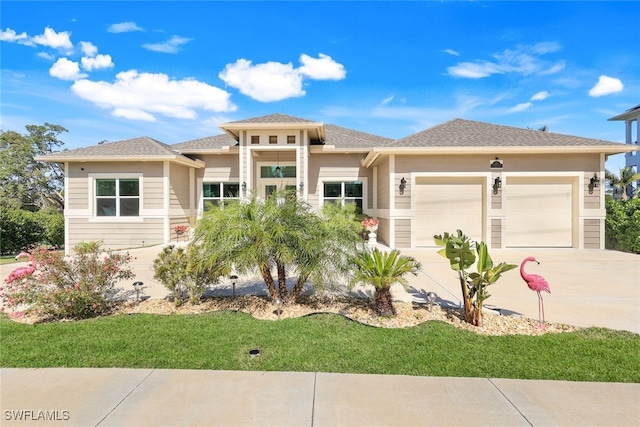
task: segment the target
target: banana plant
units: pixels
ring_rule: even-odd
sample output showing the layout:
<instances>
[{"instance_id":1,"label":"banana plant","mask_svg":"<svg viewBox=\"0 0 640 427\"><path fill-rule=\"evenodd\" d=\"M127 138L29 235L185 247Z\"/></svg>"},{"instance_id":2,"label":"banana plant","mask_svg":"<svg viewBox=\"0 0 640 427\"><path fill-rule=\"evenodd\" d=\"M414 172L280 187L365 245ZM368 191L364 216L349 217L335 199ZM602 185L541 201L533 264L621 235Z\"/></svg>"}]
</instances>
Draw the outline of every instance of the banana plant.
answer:
<instances>
[{"instance_id":1,"label":"banana plant","mask_svg":"<svg viewBox=\"0 0 640 427\"><path fill-rule=\"evenodd\" d=\"M449 260L452 270L457 271L462 291L464 306L465 321L476 326L482 326L483 322L482 315L483 302L490 297L487 291L487 287L496 282L504 272L514 269L517 265L502 263L494 266L493 261L489 255L487 245L483 242L473 242L461 230L457 230L457 235L446 233L434 236L435 243L439 246L445 246L438 253ZM466 271L476 262L476 272Z\"/></svg>"}]
</instances>

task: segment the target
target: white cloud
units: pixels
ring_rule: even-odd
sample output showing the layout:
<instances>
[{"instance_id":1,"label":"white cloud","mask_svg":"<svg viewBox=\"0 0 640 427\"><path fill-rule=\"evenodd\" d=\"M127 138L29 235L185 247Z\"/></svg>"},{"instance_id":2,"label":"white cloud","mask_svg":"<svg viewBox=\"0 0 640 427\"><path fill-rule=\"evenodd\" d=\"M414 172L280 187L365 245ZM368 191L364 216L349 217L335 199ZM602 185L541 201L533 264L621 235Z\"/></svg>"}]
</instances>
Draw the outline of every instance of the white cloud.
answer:
<instances>
[{"instance_id":1,"label":"white cloud","mask_svg":"<svg viewBox=\"0 0 640 427\"><path fill-rule=\"evenodd\" d=\"M36 55L39 57L49 61L53 61L55 58L55 56L49 53L45 52L40 52Z\"/></svg>"},{"instance_id":2,"label":"white cloud","mask_svg":"<svg viewBox=\"0 0 640 427\"><path fill-rule=\"evenodd\" d=\"M589 90L589 95L593 97L598 97L614 93L621 92L624 86L620 79L615 78L604 75L601 75L596 85Z\"/></svg>"},{"instance_id":3,"label":"white cloud","mask_svg":"<svg viewBox=\"0 0 640 427\"><path fill-rule=\"evenodd\" d=\"M561 46L555 42L544 42L533 45L518 46L514 49L505 49L504 51L493 54L493 61L479 60L472 62L462 62L456 65L447 68L448 74L455 77L470 78L482 78L497 74L513 73L526 75L535 74L552 74L557 72L564 68L564 62L561 61L553 64L540 58L543 55L561 50Z\"/></svg>"},{"instance_id":4,"label":"white cloud","mask_svg":"<svg viewBox=\"0 0 640 427\"><path fill-rule=\"evenodd\" d=\"M303 53L300 58L301 67L295 69L291 63L284 64L272 61L255 65L248 59L239 59L234 63L227 64L219 74L219 78L223 80L227 85L238 89L241 93L261 102L272 102L294 97L301 97L307 93L303 90L303 77L319 80L337 80L345 78L346 72L343 65L336 62L328 55L320 54L316 59Z\"/></svg>"},{"instance_id":5,"label":"white cloud","mask_svg":"<svg viewBox=\"0 0 640 427\"><path fill-rule=\"evenodd\" d=\"M269 62L261 64L253 65L251 61L244 59L239 59L234 63L226 65L224 70L219 73L219 77L228 85L237 89L243 94L262 102L269 102L278 101L293 97L299 97L305 95L305 91L302 90L302 76L293 67L291 63L285 64L274 62Z\"/></svg>"},{"instance_id":6,"label":"white cloud","mask_svg":"<svg viewBox=\"0 0 640 427\"><path fill-rule=\"evenodd\" d=\"M216 112L228 112L236 110L236 106L230 102L230 94L223 90L193 79L173 80L164 74L139 73L134 70L118 73L113 83L102 81L78 80L71 87L72 91L78 96L93 103L101 108L112 109L112 115L133 120L156 121L155 114L182 119L193 119L197 117L196 110L201 109Z\"/></svg>"},{"instance_id":7,"label":"white cloud","mask_svg":"<svg viewBox=\"0 0 640 427\"><path fill-rule=\"evenodd\" d=\"M390 95L382 100L380 104L383 105L385 105L389 103L394 99L394 95Z\"/></svg>"},{"instance_id":8,"label":"white cloud","mask_svg":"<svg viewBox=\"0 0 640 427\"><path fill-rule=\"evenodd\" d=\"M99 54L94 57L82 57L81 60L82 68L88 71L91 71L96 69L111 68L115 66L110 55Z\"/></svg>"},{"instance_id":9,"label":"white cloud","mask_svg":"<svg viewBox=\"0 0 640 427\"><path fill-rule=\"evenodd\" d=\"M533 95L530 99L530 101L541 101L546 99L547 97L548 99L549 93L546 91L540 91Z\"/></svg>"},{"instance_id":10,"label":"white cloud","mask_svg":"<svg viewBox=\"0 0 640 427\"><path fill-rule=\"evenodd\" d=\"M68 52L73 51L73 45L70 40L70 32L65 31L58 33L50 27L46 27L42 35L35 36L31 39L37 44Z\"/></svg>"},{"instance_id":11,"label":"white cloud","mask_svg":"<svg viewBox=\"0 0 640 427\"><path fill-rule=\"evenodd\" d=\"M53 64L49 71L50 75L59 79L66 80L76 80L81 79L87 77L87 75L80 73L79 64L66 58L60 58Z\"/></svg>"},{"instance_id":12,"label":"white cloud","mask_svg":"<svg viewBox=\"0 0 640 427\"><path fill-rule=\"evenodd\" d=\"M98 48L90 42L81 41L80 44L81 49L84 55L88 57L94 57L98 52Z\"/></svg>"},{"instance_id":13,"label":"white cloud","mask_svg":"<svg viewBox=\"0 0 640 427\"><path fill-rule=\"evenodd\" d=\"M110 25L107 29L108 32L114 33L118 33L138 31L143 31L142 27L137 26L135 22L126 22L118 23Z\"/></svg>"},{"instance_id":14,"label":"white cloud","mask_svg":"<svg viewBox=\"0 0 640 427\"><path fill-rule=\"evenodd\" d=\"M520 112L524 111L533 105L531 102L527 102L525 103L521 103L513 107L508 111L510 112Z\"/></svg>"},{"instance_id":15,"label":"white cloud","mask_svg":"<svg viewBox=\"0 0 640 427\"><path fill-rule=\"evenodd\" d=\"M144 44L142 47L149 50L158 52L167 53L176 53L180 50L180 46L192 40L193 39L178 36L174 36L167 41L162 43L150 44Z\"/></svg>"},{"instance_id":16,"label":"white cloud","mask_svg":"<svg viewBox=\"0 0 640 427\"><path fill-rule=\"evenodd\" d=\"M343 65L334 61L330 56L320 53L317 59L305 54L300 55L300 61L303 65L298 68L299 73L304 75L312 79L321 80L340 80L345 78L346 72Z\"/></svg>"},{"instance_id":17,"label":"white cloud","mask_svg":"<svg viewBox=\"0 0 640 427\"><path fill-rule=\"evenodd\" d=\"M450 55L454 56L458 56L460 55L459 52L456 51L452 49L446 49L442 51Z\"/></svg>"},{"instance_id":18,"label":"white cloud","mask_svg":"<svg viewBox=\"0 0 640 427\"><path fill-rule=\"evenodd\" d=\"M8 28L4 31L0 31L0 41L4 41L6 42L23 44L33 46L34 44L25 32L20 33L22 34L17 34L16 31L11 29L12 28Z\"/></svg>"}]
</instances>

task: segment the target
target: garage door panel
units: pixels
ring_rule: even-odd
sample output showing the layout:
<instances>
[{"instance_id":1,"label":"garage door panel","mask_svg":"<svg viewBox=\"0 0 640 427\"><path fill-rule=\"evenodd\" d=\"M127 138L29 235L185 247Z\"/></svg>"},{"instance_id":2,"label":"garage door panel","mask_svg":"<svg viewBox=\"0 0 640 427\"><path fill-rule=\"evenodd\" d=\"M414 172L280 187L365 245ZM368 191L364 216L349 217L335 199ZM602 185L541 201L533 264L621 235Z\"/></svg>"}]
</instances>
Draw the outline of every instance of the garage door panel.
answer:
<instances>
[{"instance_id":1,"label":"garage door panel","mask_svg":"<svg viewBox=\"0 0 640 427\"><path fill-rule=\"evenodd\" d=\"M571 247L573 234L572 207L572 185L568 178L555 183L547 178L540 180L519 178L519 180L508 180L505 188L506 204L506 246L513 247Z\"/></svg>"},{"instance_id":2,"label":"garage door panel","mask_svg":"<svg viewBox=\"0 0 640 427\"><path fill-rule=\"evenodd\" d=\"M459 228L474 240L482 240L484 211L483 196L484 192L482 182L477 179L453 180L436 179L431 181L427 180L417 181L415 191L416 232L413 243L417 246L435 246L432 236L446 232L454 232Z\"/></svg>"}]
</instances>

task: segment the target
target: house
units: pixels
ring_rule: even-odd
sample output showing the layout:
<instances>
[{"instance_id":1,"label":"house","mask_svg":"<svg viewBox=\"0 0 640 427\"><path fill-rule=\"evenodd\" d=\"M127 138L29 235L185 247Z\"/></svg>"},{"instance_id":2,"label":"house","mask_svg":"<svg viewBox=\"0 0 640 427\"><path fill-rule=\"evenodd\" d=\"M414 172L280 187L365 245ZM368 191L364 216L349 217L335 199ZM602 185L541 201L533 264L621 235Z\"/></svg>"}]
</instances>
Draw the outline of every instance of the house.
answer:
<instances>
[{"instance_id":1,"label":"house","mask_svg":"<svg viewBox=\"0 0 640 427\"><path fill-rule=\"evenodd\" d=\"M366 214L379 218L378 241L394 248L434 247L433 235L461 229L475 240L484 240L491 248L532 247L604 248L604 192L601 183L606 156L636 150L634 146L605 141L458 119L452 120L398 140L391 139L333 125L280 114L220 124L223 134L171 145L143 137L50 154L38 159L65 164L65 213L67 250L82 241L102 239L105 247L122 248L164 243L176 240L175 226L192 224L210 205L244 197L254 190L264 197L277 188L289 188L317 209L326 203L356 203Z\"/></svg>"},{"instance_id":2,"label":"house","mask_svg":"<svg viewBox=\"0 0 640 427\"><path fill-rule=\"evenodd\" d=\"M640 131L640 104L624 112L609 119L609 121L624 121L626 133L625 144L632 145L636 147L638 146ZM625 167L635 167L635 172L640 172L640 155L636 152L630 151L625 153ZM628 188L627 190L629 194L633 194L633 188ZM640 181L636 183L636 189L640 185ZM634 134L634 121L635 123L635 137Z\"/></svg>"}]
</instances>

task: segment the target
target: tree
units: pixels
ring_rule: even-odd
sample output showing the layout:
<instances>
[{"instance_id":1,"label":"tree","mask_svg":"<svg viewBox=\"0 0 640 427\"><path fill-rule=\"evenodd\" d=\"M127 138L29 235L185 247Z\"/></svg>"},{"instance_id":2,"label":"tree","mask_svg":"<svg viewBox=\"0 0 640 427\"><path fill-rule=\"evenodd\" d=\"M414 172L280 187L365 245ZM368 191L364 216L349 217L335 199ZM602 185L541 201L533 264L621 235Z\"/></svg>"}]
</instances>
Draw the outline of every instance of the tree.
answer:
<instances>
[{"instance_id":1,"label":"tree","mask_svg":"<svg viewBox=\"0 0 640 427\"><path fill-rule=\"evenodd\" d=\"M326 281L320 280L322 276L333 277L346 269L348 255L354 251L356 242L361 240L350 221L328 214L323 216L313 211L310 206L291 192L278 191L263 200L255 194L242 201L232 201L209 210L197 224L194 234L194 243L200 245L204 254L202 262L205 267L218 262L230 271L234 270L241 274L259 272L265 282L270 299L280 298L284 302L294 302L299 296L307 279L314 279L314 285L319 288L326 285ZM290 295L286 283L287 273L298 273L298 279ZM277 275L277 286L272 272L274 268Z\"/></svg>"},{"instance_id":2,"label":"tree","mask_svg":"<svg viewBox=\"0 0 640 427\"><path fill-rule=\"evenodd\" d=\"M620 192L622 201L626 201L628 198L628 191L630 187L632 187L634 182L640 180L640 173L635 173L632 166L628 166L620 169L619 176L607 170L605 174L606 179L610 187L616 192ZM637 192L632 194L631 197L637 197Z\"/></svg>"},{"instance_id":3,"label":"tree","mask_svg":"<svg viewBox=\"0 0 640 427\"><path fill-rule=\"evenodd\" d=\"M59 134L68 130L61 126L47 123L43 125L30 125L24 126L29 133L22 135L13 131L0 131L0 206L13 209L38 209L48 206L53 206L60 212L64 207L64 199L63 195L64 183L63 171L60 164L37 161L33 158L57 151L64 143L57 138Z\"/></svg>"},{"instance_id":4,"label":"tree","mask_svg":"<svg viewBox=\"0 0 640 427\"><path fill-rule=\"evenodd\" d=\"M378 315L389 317L396 315L396 311L393 305L390 289L393 284L398 283L406 287L408 283L404 276L409 273L416 276L422 265L412 257L401 255L399 250L395 249L390 252L382 252L377 247L372 250L366 249L360 252L354 260L356 270L354 280L354 284L359 283L371 284L375 287L374 298L374 309Z\"/></svg>"}]
</instances>

